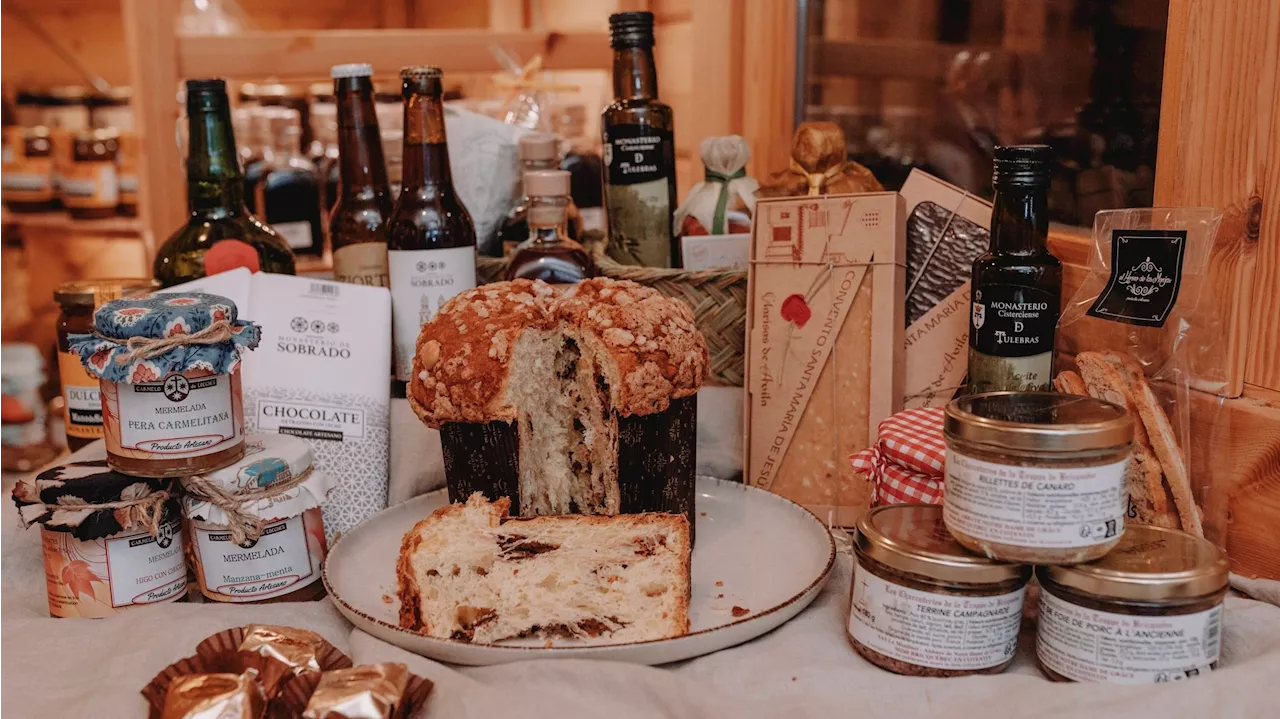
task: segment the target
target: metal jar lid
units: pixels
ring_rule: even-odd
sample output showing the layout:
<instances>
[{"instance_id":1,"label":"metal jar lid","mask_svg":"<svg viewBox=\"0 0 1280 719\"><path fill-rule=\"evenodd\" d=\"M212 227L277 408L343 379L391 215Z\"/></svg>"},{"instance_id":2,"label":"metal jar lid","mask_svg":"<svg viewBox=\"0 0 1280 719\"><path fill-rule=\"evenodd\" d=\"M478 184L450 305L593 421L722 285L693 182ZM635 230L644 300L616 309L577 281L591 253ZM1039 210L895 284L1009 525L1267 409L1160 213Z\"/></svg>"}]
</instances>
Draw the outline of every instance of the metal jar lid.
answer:
<instances>
[{"instance_id":1,"label":"metal jar lid","mask_svg":"<svg viewBox=\"0 0 1280 719\"><path fill-rule=\"evenodd\" d=\"M897 504L874 508L862 516L856 526L854 543L858 552L894 570L942 581L969 584L996 584L1014 580L1026 581L1031 575L1031 566L1000 562L970 553L951 537L943 522L943 507L939 505L911 504Z\"/></svg>"},{"instance_id":2,"label":"metal jar lid","mask_svg":"<svg viewBox=\"0 0 1280 719\"><path fill-rule=\"evenodd\" d=\"M1211 542L1179 530L1143 525L1129 525L1126 529L1119 544L1110 552L1098 560L1073 566L1046 566L1039 569L1041 579L1047 584L1055 584L1102 598L1147 601L1202 597L1223 590L1228 584L1229 564L1225 554Z\"/></svg>"},{"instance_id":3,"label":"metal jar lid","mask_svg":"<svg viewBox=\"0 0 1280 719\"><path fill-rule=\"evenodd\" d=\"M1123 447L1132 441L1133 419L1129 412L1121 406L1089 397L1048 392L991 392L960 397L950 402L945 409L944 432L946 437L1002 449L1050 452L1084 451Z\"/></svg>"},{"instance_id":4,"label":"metal jar lid","mask_svg":"<svg viewBox=\"0 0 1280 719\"><path fill-rule=\"evenodd\" d=\"M61 305L95 308L106 302L122 297L144 294L160 288L160 282L147 278L106 278L63 282L54 291L54 300Z\"/></svg>"}]
</instances>

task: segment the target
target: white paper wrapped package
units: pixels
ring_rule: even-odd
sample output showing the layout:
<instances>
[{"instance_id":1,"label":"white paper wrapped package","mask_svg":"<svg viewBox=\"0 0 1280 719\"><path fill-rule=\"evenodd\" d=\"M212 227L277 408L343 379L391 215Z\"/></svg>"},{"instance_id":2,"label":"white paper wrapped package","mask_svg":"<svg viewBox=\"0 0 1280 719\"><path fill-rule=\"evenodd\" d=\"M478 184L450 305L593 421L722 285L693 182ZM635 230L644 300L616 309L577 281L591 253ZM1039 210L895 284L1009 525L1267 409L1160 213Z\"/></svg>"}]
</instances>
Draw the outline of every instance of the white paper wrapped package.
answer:
<instances>
[{"instance_id":1,"label":"white paper wrapped package","mask_svg":"<svg viewBox=\"0 0 1280 719\"><path fill-rule=\"evenodd\" d=\"M518 148L518 139L529 131L452 105L445 105L446 132L453 183L474 224L479 250L483 255L502 256L501 247L497 245L497 234L503 219L521 194L521 173Z\"/></svg>"}]
</instances>

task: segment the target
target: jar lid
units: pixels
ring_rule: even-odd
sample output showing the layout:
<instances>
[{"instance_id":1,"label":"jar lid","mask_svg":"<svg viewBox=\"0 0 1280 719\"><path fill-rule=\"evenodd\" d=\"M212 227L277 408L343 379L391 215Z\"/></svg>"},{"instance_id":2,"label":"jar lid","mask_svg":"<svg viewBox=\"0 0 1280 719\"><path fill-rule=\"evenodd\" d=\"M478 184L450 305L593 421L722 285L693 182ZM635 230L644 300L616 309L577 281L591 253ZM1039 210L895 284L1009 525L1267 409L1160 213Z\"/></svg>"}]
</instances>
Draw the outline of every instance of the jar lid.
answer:
<instances>
[{"instance_id":1,"label":"jar lid","mask_svg":"<svg viewBox=\"0 0 1280 719\"><path fill-rule=\"evenodd\" d=\"M1132 440L1133 420L1126 408L1090 397L1044 392L991 392L960 397L950 402L945 409L944 432L947 437L1004 449L1051 452L1064 452L1113 448L1129 444Z\"/></svg>"},{"instance_id":2,"label":"jar lid","mask_svg":"<svg viewBox=\"0 0 1280 719\"><path fill-rule=\"evenodd\" d=\"M156 525L162 525L179 511L175 479L140 478L109 470L104 454L102 459L87 460L53 467L34 476L28 475L18 480L12 491L12 497L24 525L39 524L50 530L70 533L78 539L87 541L110 536L120 532L148 529L147 512L154 512L157 502L160 508ZM95 509L91 506L126 501L136 502L133 506Z\"/></svg>"},{"instance_id":3,"label":"jar lid","mask_svg":"<svg viewBox=\"0 0 1280 719\"><path fill-rule=\"evenodd\" d=\"M1000 562L969 553L951 535L944 525L942 505L910 504L895 504L875 508L863 515L856 525L855 546L860 553L895 570L943 581L970 584L993 584L1014 580L1026 581L1031 575L1031 566Z\"/></svg>"},{"instance_id":4,"label":"jar lid","mask_svg":"<svg viewBox=\"0 0 1280 719\"><path fill-rule=\"evenodd\" d=\"M99 142L105 142L117 140L119 135L118 131L113 128L84 129L75 134L75 140L82 143Z\"/></svg>"},{"instance_id":5,"label":"jar lid","mask_svg":"<svg viewBox=\"0 0 1280 719\"><path fill-rule=\"evenodd\" d=\"M1179 530L1143 525L1129 525L1115 548L1098 560L1073 566L1047 566L1039 568L1041 580L1100 597L1141 601L1201 597L1224 589L1228 585L1229 564L1225 554L1211 542Z\"/></svg>"},{"instance_id":6,"label":"jar lid","mask_svg":"<svg viewBox=\"0 0 1280 719\"><path fill-rule=\"evenodd\" d=\"M309 509L321 506L336 483L330 475L314 467L314 457L311 445L307 441L290 435L274 434L251 434L246 437L244 456L235 463L202 476L230 494L251 490L268 489L273 485L306 475L301 483L276 495L243 504L239 507L251 515L267 521L296 516ZM227 515L217 504L188 494L183 499L185 512L188 517L218 525L226 525ZM192 489L192 478L183 478L183 484L190 491L199 492L198 488Z\"/></svg>"},{"instance_id":7,"label":"jar lid","mask_svg":"<svg viewBox=\"0 0 1280 719\"><path fill-rule=\"evenodd\" d=\"M47 92L47 96L52 101L47 104L69 106L83 104L90 93L88 88L84 86L70 85L56 86L48 88Z\"/></svg>"},{"instance_id":8,"label":"jar lid","mask_svg":"<svg viewBox=\"0 0 1280 719\"><path fill-rule=\"evenodd\" d=\"M235 302L221 296L195 292L146 295L113 300L94 311L94 334L70 334L68 338L71 350L79 354L86 369L92 375L111 382L139 383L159 380L169 373L200 369L208 370L216 374L229 374L238 367L243 352L255 348L260 340L260 326L238 318ZM166 342L168 347L150 342L154 349L164 349L159 354L143 353L141 347L130 348L127 343L136 338Z\"/></svg>"},{"instance_id":9,"label":"jar lid","mask_svg":"<svg viewBox=\"0 0 1280 719\"><path fill-rule=\"evenodd\" d=\"M117 298L154 291L160 287L160 283L154 280L145 278L103 278L64 282L56 288L53 295L55 302L64 306L87 307L98 307Z\"/></svg>"}]
</instances>

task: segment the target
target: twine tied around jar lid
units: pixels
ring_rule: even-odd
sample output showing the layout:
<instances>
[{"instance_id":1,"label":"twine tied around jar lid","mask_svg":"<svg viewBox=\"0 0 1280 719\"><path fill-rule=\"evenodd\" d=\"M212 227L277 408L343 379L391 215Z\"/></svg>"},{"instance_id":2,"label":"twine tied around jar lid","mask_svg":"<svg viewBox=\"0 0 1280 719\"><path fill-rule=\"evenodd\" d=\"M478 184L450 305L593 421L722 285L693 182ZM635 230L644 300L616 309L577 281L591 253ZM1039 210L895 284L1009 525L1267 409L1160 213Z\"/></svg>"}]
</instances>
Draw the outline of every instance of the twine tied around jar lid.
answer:
<instances>
[{"instance_id":1,"label":"twine tied around jar lid","mask_svg":"<svg viewBox=\"0 0 1280 719\"><path fill-rule=\"evenodd\" d=\"M164 518L164 506L171 496L168 490L152 490L145 482L138 482L121 491L120 500L97 503L91 503L77 497L67 495L59 496L54 504L42 504L45 510L51 513L56 524L70 524L74 520L77 524L94 512L112 510L119 525L125 530L140 528L154 537L160 534L160 526ZM75 516L60 513L70 513Z\"/></svg>"},{"instance_id":2,"label":"twine tied around jar lid","mask_svg":"<svg viewBox=\"0 0 1280 719\"><path fill-rule=\"evenodd\" d=\"M809 172L792 157L786 170L790 173L805 178L808 187L807 196L818 196L822 194L822 188L844 172L844 164L838 164L822 172Z\"/></svg>"},{"instance_id":3,"label":"twine tied around jar lid","mask_svg":"<svg viewBox=\"0 0 1280 719\"><path fill-rule=\"evenodd\" d=\"M208 345L217 344L231 340L233 335L232 324L229 320L218 320L198 332L187 334L178 334L158 339L136 336L128 338L125 344L129 351L119 355L114 360L119 364L126 364L141 359L150 359L161 355L175 347L193 345ZM119 342L118 338L110 337L94 332L99 338Z\"/></svg>"},{"instance_id":4,"label":"twine tied around jar lid","mask_svg":"<svg viewBox=\"0 0 1280 719\"><path fill-rule=\"evenodd\" d=\"M274 481L264 487L257 487L228 492L218 480L206 475L193 475L182 480L186 493L193 498L216 506L226 514L226 526L234 543L242 546L248 541L256 541L261 535L265 523L262 518L245 509L245 505L276 497L302 485L312 474L314 467L310 467L282 481Z\"/></svg>"}]
</instances>

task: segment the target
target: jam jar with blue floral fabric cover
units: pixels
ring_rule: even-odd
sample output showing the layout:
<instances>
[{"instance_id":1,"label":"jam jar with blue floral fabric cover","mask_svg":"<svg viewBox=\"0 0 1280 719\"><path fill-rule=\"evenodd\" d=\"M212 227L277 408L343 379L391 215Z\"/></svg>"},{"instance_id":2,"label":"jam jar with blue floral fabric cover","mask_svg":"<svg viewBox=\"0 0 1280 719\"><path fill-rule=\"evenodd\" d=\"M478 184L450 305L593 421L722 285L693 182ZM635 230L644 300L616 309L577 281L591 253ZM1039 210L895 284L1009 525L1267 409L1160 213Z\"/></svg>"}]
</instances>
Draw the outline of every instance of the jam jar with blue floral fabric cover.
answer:
<instances>
[{"instance_id":1,"label":"jam jar with blue floral fabric cover","mask_svg":"<svg viewBox=\"0 0 1280 719\"><path fill-rule=\"evenodd\" d=\"M257 324L239 319L234 302L218 295L192 292L117 299L102 306L94 314L94 333L69 335L70 348L79 355L87 371L100 380L105 445L109 467L117 471L141 477L175 477L210 472L235 462L244 454L245 431L239 367L243 353L256 347L262 334Z\"/></svg>"}]
</instances>

